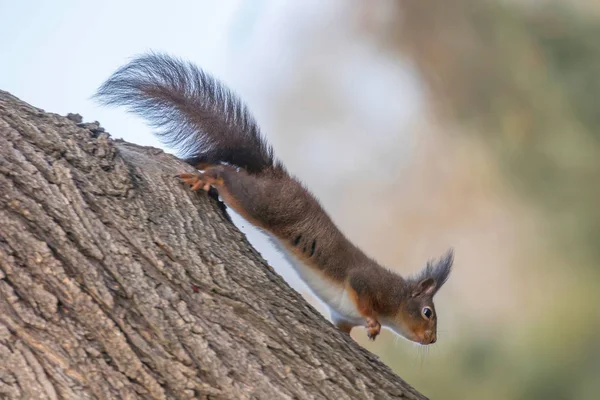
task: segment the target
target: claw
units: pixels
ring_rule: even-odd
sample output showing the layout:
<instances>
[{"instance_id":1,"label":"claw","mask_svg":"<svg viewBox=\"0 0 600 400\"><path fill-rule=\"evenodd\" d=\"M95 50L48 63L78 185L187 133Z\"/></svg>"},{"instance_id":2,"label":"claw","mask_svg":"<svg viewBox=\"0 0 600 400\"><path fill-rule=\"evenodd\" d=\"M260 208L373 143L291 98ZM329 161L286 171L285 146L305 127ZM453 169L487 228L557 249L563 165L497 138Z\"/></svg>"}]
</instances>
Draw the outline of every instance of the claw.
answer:
<instances>
[{"instance_id":1,"label":"claw","mask_svg":"<svg viewBox=\"0 0 600 400\"><path fill-rule=\"evenodd\" d=\"M203 181L201 179L197 179L195 183L192 185L191 189L192 191L196 191L205 185Z\"/></svg>"},{"instance_id":2,"label":"claw","mask_svg":"<svg viewBox=\"0 0 600 400\"><path fill-rule=\"evenodd\" d=\"M191 191L198 191L201 187L204 191L208 191L210 188L210 184L206 182L203 178L203 174L199 173L191 174L193 173L183 173L176 176L181 179L185 184L191 185Z\"/></svg>"},{"instance_id":3,"label":"claw","mask_svg":"<svg viewBox=\"0 0 600 400\"><path fill-rule=\"evenodd\" d=\"M184 173L175 175L185 183L191 186L191 191L197 191L201 189L209 193L211 187L215 187L224 184L223 178L219 175L218 171L216 172L211 170L212 173L201 172L195 173Z\"/></svg>"}]
</instances>

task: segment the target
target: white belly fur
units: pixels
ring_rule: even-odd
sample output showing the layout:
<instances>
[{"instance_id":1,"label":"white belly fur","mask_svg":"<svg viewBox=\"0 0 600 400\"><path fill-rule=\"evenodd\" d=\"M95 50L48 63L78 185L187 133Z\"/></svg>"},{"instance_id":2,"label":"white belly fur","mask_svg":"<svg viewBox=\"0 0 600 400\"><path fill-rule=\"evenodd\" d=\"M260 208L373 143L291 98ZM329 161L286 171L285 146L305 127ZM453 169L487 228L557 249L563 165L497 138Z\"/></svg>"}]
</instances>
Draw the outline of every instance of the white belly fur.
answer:
<instances>
[{"instance_id":1,"label":"white belly fur","mask_svg":"<svg viewBox=\"0 0 600 400\"><path fill-rule=\"evenodd\" d=\"M362 323L364 318L359 314L354 303L350 298L343 284L334 284L326 280L322 274L305 264L288 251L280 241L272 236L268 235L275 247L279 249L311 290L330 310L332 319L334 320L342 320L358 324Z\"/></svg>"}]
</instances>

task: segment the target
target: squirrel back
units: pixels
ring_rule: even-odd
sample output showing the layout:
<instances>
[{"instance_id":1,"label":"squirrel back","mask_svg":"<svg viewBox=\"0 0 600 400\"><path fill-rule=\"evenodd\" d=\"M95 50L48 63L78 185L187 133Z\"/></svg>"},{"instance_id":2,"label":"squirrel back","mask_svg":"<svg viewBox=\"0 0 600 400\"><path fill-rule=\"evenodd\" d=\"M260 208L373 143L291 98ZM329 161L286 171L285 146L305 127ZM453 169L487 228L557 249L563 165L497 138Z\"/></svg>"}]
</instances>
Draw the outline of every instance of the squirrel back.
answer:
<instances>
[{"instance_id":1,"label":"squirrel back","mask_svg":"<svg viewBox=\"0 0 600 400\"><path fill-rule=\"evenodd\" d=\"M126 106L131 111L146 119L157 131L155 133L162 142L177 149L181 158L191 165L214 164L225 163L242 168L251 173L257 173L269 169L283 169L282 165L275 161L272 148L263 138L256 122L243 102L230 90L208 74L191 63L163 54L150 53L136 58L116 71L98 90L95 96L103 105Z\"/></svg>"}]
</instances>

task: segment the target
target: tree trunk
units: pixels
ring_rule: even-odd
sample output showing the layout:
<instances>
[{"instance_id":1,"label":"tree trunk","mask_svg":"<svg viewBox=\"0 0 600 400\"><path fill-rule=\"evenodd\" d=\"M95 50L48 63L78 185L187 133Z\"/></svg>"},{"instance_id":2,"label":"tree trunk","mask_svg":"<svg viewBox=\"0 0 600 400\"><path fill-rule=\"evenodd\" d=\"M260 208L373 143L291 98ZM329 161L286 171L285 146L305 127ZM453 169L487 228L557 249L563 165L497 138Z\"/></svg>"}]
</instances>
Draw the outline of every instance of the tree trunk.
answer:
<instances>
[{"instance_id":1,"label":"tree trunk","mask_svg":"<svg viewBox=\"0 0 600 400\"><path fill-rule=\"evenodd\" d=\"M193 193L173 176L194 169L160 150L112 140L99 126L43 112L0 90L0 398L15 399L168 399L364 399L425 399L372 355L330 324L272 270L224 214L217 201L203 193Z\"/></svg>"}]
</instances>

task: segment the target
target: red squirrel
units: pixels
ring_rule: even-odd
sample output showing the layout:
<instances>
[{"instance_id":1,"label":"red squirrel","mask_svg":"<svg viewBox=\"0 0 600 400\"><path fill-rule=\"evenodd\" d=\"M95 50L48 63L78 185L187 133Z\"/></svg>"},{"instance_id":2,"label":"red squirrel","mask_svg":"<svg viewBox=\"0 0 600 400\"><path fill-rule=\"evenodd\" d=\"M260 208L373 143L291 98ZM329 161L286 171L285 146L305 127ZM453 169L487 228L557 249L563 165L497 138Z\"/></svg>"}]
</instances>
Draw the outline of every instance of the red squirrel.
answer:
<instances>
[{"instance_id":1,"label":"red squirrel","mask_svg":"<svg viewBox=\"0 0 600 400\"><path fill-rule=\"evenodd\" d=\"M347 239L334 223L314 196L274 157L272 148L261 135L257 124L244 103L228 88L219 81L191 63L163 54L150 53L136 58L116 71L98 90L95 96L103 105L122 105L147 120L163 143L174 146L185 161L198 169L198 173L178 175L194 191L215 188L225 204L255 226L266 232L286 255L300 276L316 295L330 310L333 323L341 330L349 334L352 328L364 324L369 338L375 340L383 325L411 341L426 345L436 342L437 320L433 297L449 277L453 261L453 249L436 261L429 260L424 269L414 277L405 278L381 266Z\"/></svg>"}]
</instances>

